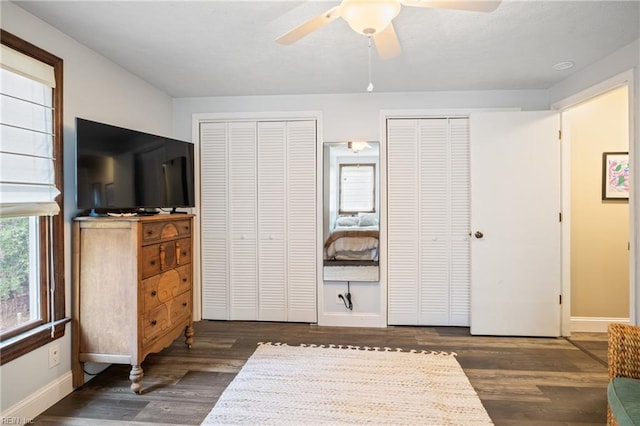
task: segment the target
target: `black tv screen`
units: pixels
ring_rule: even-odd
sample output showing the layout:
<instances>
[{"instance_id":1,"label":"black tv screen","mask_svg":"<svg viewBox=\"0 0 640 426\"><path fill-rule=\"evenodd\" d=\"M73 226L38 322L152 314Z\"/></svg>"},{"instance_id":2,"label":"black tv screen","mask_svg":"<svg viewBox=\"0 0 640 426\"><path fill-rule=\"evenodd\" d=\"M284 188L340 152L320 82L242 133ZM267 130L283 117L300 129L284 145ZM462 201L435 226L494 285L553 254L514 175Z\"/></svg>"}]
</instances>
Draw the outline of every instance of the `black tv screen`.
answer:
<instances>
[{"instance_id":1,"label":"black tv screen","mask_svg":"<svg viewBox=\"0 0 640 426\"><path fill-rule=\"evenodd\" d=\"M184 207L194 207L194 148L192 143L186 142L92 121L76 117L76 172L77 208L83 210L95 209L97 211L133 211L143 209L174 209Z\"/></svg>"}]
</instances>

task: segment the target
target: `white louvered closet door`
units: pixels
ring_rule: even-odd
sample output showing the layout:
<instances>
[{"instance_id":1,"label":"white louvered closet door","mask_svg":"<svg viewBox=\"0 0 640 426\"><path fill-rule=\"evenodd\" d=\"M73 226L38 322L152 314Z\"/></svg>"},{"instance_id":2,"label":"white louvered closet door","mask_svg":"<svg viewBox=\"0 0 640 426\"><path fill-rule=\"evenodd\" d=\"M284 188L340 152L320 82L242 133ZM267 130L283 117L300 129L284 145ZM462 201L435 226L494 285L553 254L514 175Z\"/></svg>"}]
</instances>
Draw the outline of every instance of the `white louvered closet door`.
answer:
<instances>
[{"instance_id":1,"label":"white louvered closet door","mask_svg":"<svg viewBox=\"0 0 640 426\"><path fill-rule=\"evenodd\" d=\"M215 319L316 322L316 120L310 121L267 121L202 123L201 128L201 203L203 291L203 319Z\"/></svg>"},{"instance_id":2,"label":"white louvered closet door","mask_svg":"<svg viewBox=\"0 0 640 426\"><path fill-rule=\"evenodd\" d=\"M287 121L287 207L286 214L287 228L287 292L288 308L287 317L288 321L297 322L317 322L317 310L316 299L317 290L316 279L316 213L317 209L316 198L316 161L317 133L315 120Z\"/></svg>"},{"instance_id":3,"label":"white louvered closet door","mask_svg":"<svg viewBox=\"0 0 640 426\"><path fill-rule=\"evenodd\" d=\"M418 297L419 293L418 272L418 259L419 187L417 163L418 147L418 120L410 120L388 119L387 124L387 181L388 225L387 241L388 247L388 324L413 325L418 324Z\"/></svg>"},{"instance_id":4,"label":"white louvered closet door","mask_svg":"<svg viewBox=\"0 0 640 426\"><path fill-rule=\"evenodd\" d=\"M469 166L468 119L389 119L388 122L388 257L389 324L408 325L468 325L470 276L469 269Z\"/></svg>"},{"instance_id":5,"label":"white louvered closet door","mask_svg":"<svg viewBox=\"0 0 640 426\"><path fill-rule=\"evenodd\" d=\"M450 302L449 325L456 326L470 326L471 267L470 236L471 199L470 194L470 149L469 118L463 118L449 119L450 127L450 150L451 160L450 164L451 174L450 184L451 208L451 243Z\"/></svg>"},{"instance_id":6,"label":"white louvered closet door","mask_svg":"<svg viewBox=\"0 0 640 426\"><path fill-rule=\"evenodd\" d=\"M200 218L201 224L201 245L203 249L201 253L202 275L202 314L205 319L225 320L229 318L229 296L228 279L229 275L228 264L229 259L227 247L229 239L228 234L228 199L227 188L228 184L227 163L228 129L227 123L202 123L200 127L200 156L201 206Z\"/></svg>"},{"instance_id":7,"label":"white louvered closet door","mask_svg":"<svg viewBox=\"0 0 640 426\"><path fill-rule=\"evenodd\" d=\"M266 321L287 321L286 304L286 260L285 237L286 197L286 122L258 122L258 129L258 260L258 282L259 310L258 319Z\"/></svg>"},{"instance_id":8,"label":"white louvered closet door","mask_svg":"<svg viewBox=\"0 0 640 426\"><path fill-rule=\"evenodd\" d=\"M257 223L256 212L257 208L256 143L257 134L255 122L229 122L228 152L228 175L229 183L228 187L229 205L228 217L231 238L230 251L229 301L230 309L230 320L256 320L258 316L257 257Z\"/></svg>"},{"instance_id":9,"label":"white louvered closet door","mask_svg":"<svg viewBox=\"0 0 640 426\"><path fill-rule=\"evenodd\" d=\"M450 261L450 182L452 173L450 168L448 138L448 121L444 119L425 119L418 122L418 162L420 213L418 226L420 239L420 246L418 263L420 271L419 288L419 297L420 303L418 325L448 325L450 283L449 279Z\"/></svg>"}]
</instances>

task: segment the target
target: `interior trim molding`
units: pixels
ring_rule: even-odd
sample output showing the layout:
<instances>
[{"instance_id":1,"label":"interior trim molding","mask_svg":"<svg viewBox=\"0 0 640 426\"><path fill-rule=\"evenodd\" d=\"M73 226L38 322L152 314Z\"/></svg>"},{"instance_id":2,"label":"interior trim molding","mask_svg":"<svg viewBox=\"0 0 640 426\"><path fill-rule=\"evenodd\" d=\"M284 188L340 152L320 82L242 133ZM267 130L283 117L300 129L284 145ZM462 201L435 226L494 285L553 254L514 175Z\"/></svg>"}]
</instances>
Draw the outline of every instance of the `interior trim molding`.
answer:
<instances>
[{"instance_id":1,"label":"interior trim molding","mask_svg":"<svg viewBox=\"0 0 640 426\"><path fill-rule=\"evenodd\" d=\"M631 324L629 318L598 317L571 317L571 332L607 332L607 326L612 323Z\"/></svg>"},{"instance_id":2,"label":"interior trim molding","mask_svg":"<svg viewBox=\"0 0 640 426\"><path fill-rule=\"evenodd\" d=\"M354 327L385 328L387 325L382 316L378 314L367 313L357 314L331 313L326 312L322 313L318 312L318 326Z\"/></svg>"},{"instance_id":3,"label":"interior trim molding","mask_svg":"<svg viewBox=\"0 0 640 426\"><path fill-rule=\"evenodd\" d=\"M0 414L0 418L5 419L20 419L23 423L19 424L27 424L26 420L32 420L46 410L62 399L73 391L72 378L72 372L70 370L22 400L18 402Z\"/></svg>"}]
</instances>

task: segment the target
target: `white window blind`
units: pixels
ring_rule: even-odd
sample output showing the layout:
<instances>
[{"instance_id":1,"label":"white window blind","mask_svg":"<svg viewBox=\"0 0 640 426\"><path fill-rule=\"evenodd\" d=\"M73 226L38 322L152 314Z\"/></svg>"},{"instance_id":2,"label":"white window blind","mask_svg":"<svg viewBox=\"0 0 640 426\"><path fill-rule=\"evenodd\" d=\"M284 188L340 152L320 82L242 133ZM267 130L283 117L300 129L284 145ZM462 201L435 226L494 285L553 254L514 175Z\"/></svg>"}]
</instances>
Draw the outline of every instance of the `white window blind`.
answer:
<instances>
[{"instance_id":1,"label":"white window blind","mask_svg":"<svg viewBox=\"0 0 640 426\"><path fill-rule=\"evenodd\" d=\"M375 211L375 164L369 164L349 165L343 164L340 167L340 212L352 213L363 212L371 212Z\"/></svg>"},{"instance_id":2,"label":"white window blind","mask_svg":"<svg viewBox=\"0 0 640 426\"><path fill-rule=\"evenodd\" d=\"M2 45L0 52L0 201L0 217L23 216L37 216L54 215L60 211L55 199L60 193L55 184L53 149L53 90L55 79L53 67Z\"/></svg>"}]
</instances>

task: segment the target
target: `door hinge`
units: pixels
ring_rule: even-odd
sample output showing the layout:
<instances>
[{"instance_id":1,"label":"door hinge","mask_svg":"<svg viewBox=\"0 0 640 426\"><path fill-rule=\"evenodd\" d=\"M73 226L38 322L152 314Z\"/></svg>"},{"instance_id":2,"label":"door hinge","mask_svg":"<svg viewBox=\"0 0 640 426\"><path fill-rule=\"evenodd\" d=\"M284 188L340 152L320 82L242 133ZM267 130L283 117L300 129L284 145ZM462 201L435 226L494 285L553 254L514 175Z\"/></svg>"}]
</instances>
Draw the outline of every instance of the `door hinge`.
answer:
<instances>
[{"instance_id":1,"label":"door hinge","mask_svg":"<svg viewBox=\"0 0 640 426\"><path fill-rule=\"evenodd\" d=\"M558 138L560 142L562 139L562 130L559 130L558 133Z\"/></svg>"},{"instance_id":2,"label":"door hinge","mask_svg":"<svg viewBox=\"0 0 640 426\"><path fill-rule=\"evenodd\" d=\"M562 302L562 296L560 293L559 298L559 303L561 306Z\"/></svg>"},{"instance_id":3,"label":"door hinge","mask_svg":"<svg viewBox=\"0 0 640 426\"><path fill-rule=\"evenodd\" d=\"M559 212L559 222L562 222L562 212Z\"/></svg>"}]
</instances>

